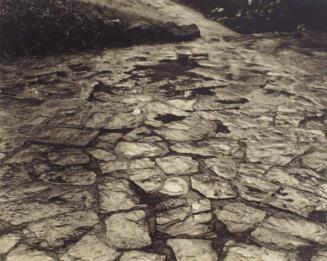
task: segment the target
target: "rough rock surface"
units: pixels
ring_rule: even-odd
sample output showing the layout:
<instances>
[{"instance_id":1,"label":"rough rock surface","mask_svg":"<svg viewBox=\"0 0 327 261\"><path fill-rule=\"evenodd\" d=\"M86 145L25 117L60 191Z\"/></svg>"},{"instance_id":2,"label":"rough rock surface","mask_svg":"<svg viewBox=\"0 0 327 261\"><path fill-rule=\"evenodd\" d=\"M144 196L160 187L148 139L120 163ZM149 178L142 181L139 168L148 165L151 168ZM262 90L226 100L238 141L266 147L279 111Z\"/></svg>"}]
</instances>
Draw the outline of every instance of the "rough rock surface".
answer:
<instances>
[{"instance_id":1,"label":"rough rock surface","mask_svg":"<svg viewBox=\"0 0 327 261\"><path fill-rule=\"evenodd\" d=\"M180 239L170 239L167 243L173 250L176 257L177 261L195 261L199 260L208 261L216 261L218 257L217 254L211 245L212 242L204 240Z\"/></svg>"},{"instance_id":2,"label":"rough rock surface","mask_svg":"<svg viewBox=\"0 0 327 261\"><path fill-rule=\"evenodd\" d=\"M115 248L122 249L133 249L145 247L151 244L151 238L150 238L148 225L146 220L146 216L145 211L140 210L130 212L114 214L105 221L107 230L106 233L106 237L110 245Z\"/></svg>"},{"instance_id":3,"label":"rough rock surface","mask_svg":"<svg viewBox=\"0 0 327 261\"><path fill-rule=\"evenodd\" d=\"M202 38L193 41L123 47L95 52L43 57L23 57L9 63L0 62L0 260L10 261L99 260L197 260L320 261L326 259L327 235L327 211L326 132L327 124L326 51L327 37L323 34L282 35L278 34L238 35L205 18L195 11L168 0L114 0L112 5L118 9L123 6L130 15L148 15L163 22L173 21L178 24L197 24L201 31Z\"/></svg>"}]
</instances>

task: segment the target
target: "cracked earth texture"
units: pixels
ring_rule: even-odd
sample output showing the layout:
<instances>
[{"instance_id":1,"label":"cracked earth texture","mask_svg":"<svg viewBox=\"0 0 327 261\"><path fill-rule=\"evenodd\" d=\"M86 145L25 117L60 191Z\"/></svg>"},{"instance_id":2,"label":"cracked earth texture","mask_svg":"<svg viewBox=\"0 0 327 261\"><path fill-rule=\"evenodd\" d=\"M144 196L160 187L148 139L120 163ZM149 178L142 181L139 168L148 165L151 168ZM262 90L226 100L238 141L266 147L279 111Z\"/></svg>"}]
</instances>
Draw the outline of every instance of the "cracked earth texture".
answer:
<instances>
[{"instance_id":1,"label":"cracked earth texture","mask_svg":"<svg viewBox=\"0 0 327 261\"><path fill-rule=\"evenodd\" d=\"M212 23L198 14L196 21L202 33L202 39L190 42L156 45L143 45L106 50L101 53L87 53L41 58L25 57L11 63L1 63L0 132L0 261L128 261L132 260L147 261L327 261L327 255L327 104L326 49L318 44L327 43L326 36L309 34L300 39L290 35L264 34L241 36L226 30L214 30ZM187 24L195 12L177 5L185 14ZM157 1L171 10L176 4L167 1Z\"/></svg>"}]
</instances>

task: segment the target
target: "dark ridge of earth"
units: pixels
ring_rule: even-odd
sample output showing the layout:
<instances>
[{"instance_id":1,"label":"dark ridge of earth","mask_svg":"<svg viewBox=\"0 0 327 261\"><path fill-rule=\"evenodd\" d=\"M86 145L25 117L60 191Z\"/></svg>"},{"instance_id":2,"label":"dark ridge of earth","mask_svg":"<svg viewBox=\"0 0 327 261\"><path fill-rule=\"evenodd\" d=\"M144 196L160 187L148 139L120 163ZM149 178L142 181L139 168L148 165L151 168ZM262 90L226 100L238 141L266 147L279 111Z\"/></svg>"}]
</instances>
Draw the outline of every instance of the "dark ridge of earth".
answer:
<instances>
[{"instance_id":1,"label":"dark ridge of earth","mask_svg":"<svg viewBox=\"0 0 327 261\"><path fill-rule=\"evenodd\" d=\"M65 0L61 1L55 0L48 0L44 1L36 0L27 1L23 0L0 0L0 54L5 56L63 52L61 51L81 50L99 47L128 45L137 43L152 42L169 42L189 40L200 37L200 32L195 24L183 25L178 25L173 22L164 22L137 18L124 14L110 6L94 3L88 3L77 0Z\"/></svg>"}]
</instances>

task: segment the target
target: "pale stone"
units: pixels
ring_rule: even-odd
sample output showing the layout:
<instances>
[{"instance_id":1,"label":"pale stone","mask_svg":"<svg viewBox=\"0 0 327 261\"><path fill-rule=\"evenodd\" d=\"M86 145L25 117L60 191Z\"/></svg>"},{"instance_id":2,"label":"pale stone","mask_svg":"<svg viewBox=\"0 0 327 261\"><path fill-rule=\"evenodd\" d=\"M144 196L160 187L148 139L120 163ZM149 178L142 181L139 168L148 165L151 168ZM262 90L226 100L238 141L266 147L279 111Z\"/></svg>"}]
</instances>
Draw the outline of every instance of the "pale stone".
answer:
<instances>
[{"instance_id":1,"label":"pale stone","mask_svg":"<svg viewBox=\"0 0 327 261\"><path fill-rule=\"evenodd\" d=\"M28 243L33 245L48 249L53 249L59 247L64 246L66 242L78 238L98 223L98 217L95 213L90 211L86 212L78 211L53 218L44 220L37 223L28 225L24 231L24 235Z\"/></svg>"},{"instance_id":2,"label":"pale stone","mask_svg":"<svg viewBox=\"0 0 327 261\"><path fill-rule=\"evenodd\" d=\"M117 179L108 178L102 183L98 185L100 197L100 207L101 211L105 212L109 212L121 210L127 210L140 205L140 201L139 197L131 187L128 181L123 179Z\"/></svg>"},{"instance_id":3,"label":"pale stone","mask_svg":"<svg viewBox=\"0 0 327 261\"><path fill-rule=\"evenodd\" d=\"M123 254L119 259L119 261L165 261L165 256L145 252L141 251L131 250L133 251L128 251L123 253Z\"/></svg>"},{"instance_id":4,"label":"pale stone","mask_svg":"<svg viewBox=\"0 0 327 261\"><path fill-rule=\"evenodd\" d=\"M307 217L311 213L315 211L327 211L327 198L323 198L314 194L300 190L288 187L284 187L286 188L282 188L272 195L271 199L267 203L272 206L290 211L302 216Z\"/></svg>"},{"instance_id":5,"label":"pale stone","mask_svg":"<svg viewBox=\"0 0 327 261\"><path fill-rule=\"evenodd\" d=\"M20 239L20 236L16 234L9 234L1 236L0 237L0 256L3 255L7 254L11 249L17 245Z\"/></svg>"},{"instance_id":6,"label":"pale stone","mask_svg":"<svg viewBox=\"0 0 327 261\"><path fill-rule=\"evenodd\" d=\"M191 154L203 156L210 156L214 157L218 155L219 154L227 155L231 155L232 154L238 150L239 146L236 141L231 140L231 141L224 139L211 139L209 140L196 142L191 145L192 144L182 143L177 143L172 146L171 147L172 150L178 153L189 154Z\"/></svg>"},{"instance_id":7,"label":"pale stone","mask_svg":"<svg viewBox=\"0 0 327 261\"><path fill-rule=\"evenodd\" d=\"M273 230L279 233L294 237L318 243L322 245L327 245L327 227L324 225L311 222L301 218L289 217L283 217L271 216L262 223L260 227ZM284 238L279 239L282 241Z\"/></svg>"},{"instance_id":8,"label":"pale stone","mask_svg":"<svg viewBox=\"0 0 327 261\"><path fill-rule=\"evenodd\" d=\"M327 153L326 151L327 147L324 147L324 148L318 151L316 151L310 154L303 156L303 161L304 165L317 171L320 171L327 170Z\"/></svg>"},{"instance_id":9,"label":"pale stone","mask_svg":"<svg viewBox=\"0 0 327 261\"><path fill-rule=\"evenodd\" d=\"M9 253L5 260L8 261L25 261L29 260L38 261L54 261L56 260L47 254L47 253L29 248L28 246L23 245L19 245L19 246Z\"/></svg>"},{"instance_id":10,"label":"pale stone","mask_svg":"<svg viewBox=\"0 0 327 261\"><path fill-rule=\"evenodd\" d=\"M221 210L216 210L215 213L218 219L225 224L230 232L234 233L243 232L253 228L260 222L265 218L266 214L265 212L259 209L253 208L242 203L232 203L227 205Z\"/></svg>"},{"instance_id":11,"label":"pale stone","mask_svg":"<svg viewBox=\"0 0 327 261\"><path fill-rule=\"evenodd\" d=\"M168 178L165 182L161 190L160 191L161 193L166 194L172 196L177 196L184 195L188 193L189 189L188 183L183 179L178 177L171 177L173 178Z\"/></svg>"},{"instance_id":12,"label":"pale stone","mask_svg":"<svg viewBox=\"0 0 327 261\"><path fill-rule=\"evenodd\" d=\"M90 171L86 169L76 167L78 168L72 168L66 169L62 171L55 171L47 172L41 175L40 179L49 183L56 184L60 184L81 185L92 185L96 180L97 175L94 171Z\"/></svg>"},{"instance_id":13,"label":"pale stone","mask_svg":"<svg viewBox=\"0 0 327 261\"><path fill-rule=\"evenodd\" d=\"M149 230L146 219L146 215L144 211L140 210L136 210L131 212L114 214L108 218L105 222L106 226L106 237L109 244L115 248L120 249L133 249L142 248L151 245L152 241L149 234Z\"/></svg>"},{"instance_id":14,"label":"pale stone","mask_svg":"<svg viewBox=\"0 0 327 261\"><path fill-rule=\"evenodd\" d=\"M25 198L31 197L43 192L47 191L49 188L46 186L33 182L27 182L22 186L12 185L8 185L0 188L0 203L2 203L14 201L21 200Z\"/></svg>"},{"instance_id":15,"label":"pale stone","mask_svg":"<svg viewBox=\"0 0 327 261\"><path fill-rule=\"evenodd\" d=\"M277 232L274 230L262 227L257 227L251 234L251 235L258 243L265 244L278 248L282 249L295 251L299 249L300 248L310 247L311 245L309 241L293 236L285 234L286 233Z\"/></svg>"},{"instance_id":16,"label":"pale stone","mask_svg":"<svg viewBox=\"0 0 327 261\"><path fill-rule=\"evenodd\" d=\"M209 174L204 173L202 174L191 177L191 180L192 188L196 190L206 197L210 199L227 199L234 198L238 195L237 194L236 192L228 181Z\"/></svg>"},{"instance_id":17,"label":"pale stone","mask_svg":"<svg viewBox=\"0 0 327 261\"><path fill-rule=\"evenodd\" d=\"M171 199L160 203L156 206L157 212L156 216L157 230L162 233L167 234L174 237L179 236L202 236L211 235L213 231L210 225L211 219L212 221L211 205L210 201L206 199L199 200L183 199Z\"/></svg>"},{"instance_id":18,"label":"pale stone","mask_svg":"<svg viewBox=\"0 0 327 261\"><path fill-rule=\"evenodd\" d=\"M235 183L238 189L238 191L241 197L246 200L258 202L265 202L269 200L273 194L279 190L281 186L268 181L264 180L262 176L242 174L238 177L236 182Z\"/></svg>"},{"instance_id":19,"label":"pale stone","mask_svg":"<svg viewBox=\"0 0 327 261\"><path fill-rule=\"evenodd\" d=\"M77 260L90 261L114 261L120 254L119 252L100 241L96 236L92 235L86 235L81 239L60 258L60 261L73 261Z\"/></svg>"},{"instance_id":20,"label":"pale stone","mask_svg":"<svg viewBox=\"0 0 327 261\"><path fill-rule=\"evenodd\" d=\"M46 129L45 129L34 139L37 141L46 143L64 145L68 145L85 146L89 144L99 133L99 132L100 131L83 129L84 130L70 128L58 127L54 127Z\"/></svg>"},{"instance_id":21,"label":"pale stone","mask_svg":"<svg viewBox=\"0 0 327 261\"><path fill-rule=\"evenodd\" d=\"M150 160L149 158L143 158L143 159L123 160L116 160L104 163L100 163L100 167L102 172L105 173L110 173L116 171L130 170L141 169L153 168L155 166L155 162Z\"/></svg>"},{"instance_id":22,"label":"pale stone","mask_svg":"<svg viewBox=\"0 0 327 261\"><path fill-rule=\"evenodd\" d=\"M254 246L256 245L240 244L227 242L225 249L227 253L223 261L234 261L238 260L247 261L298 261L300 260L298 256L294 254L286 252L281 252L262 247Z\"/></svg>"},{"instance_id":23,"label":"pale stone","mask_svg":"<svg viewBox=\"0 0 327 261\"><path fill-rule=\"evenodd\" d=\"M212 242L207 240L189 239L170 239L167 241L167 245L168 245L172 248L175 255L177 261L216 261L218 260L218 256L216 252L213 248L212 246Z\"/></svg>"},{"instance_id":24,"label":"pale stone","mask_svg":"<svg viewBox=\"0 0 327 261\"><path fill-rule=\"evenodd\" d=\"M182 175L192 173L194 173L198 171L198 162L194 160L190 157L184 156L166 156L168 157L156 158L156 162L158 165L166 174L171 175Z\"/></svg>"},{"instance_id":25,"label":"pale stone","mask_svg":"<svg viewBox=\"0 0 327 261\"><path fill-rule=\"evenodd\" d=\"M155 168L153 169L140 169L142 170L137 169L133 171L131 177L130 175L130 180L132 181L146 192L148 193L160 190L163 184L163 174L159 169Z\"/></svg>"},{"instance_id":26,"label":"pale stone","mask_svg":"<svg viewBox=\"0 0 327 261\"><path fill-rule=\"evenodd\" d=\"M89 162L89 158L82 150L76 149L64 149L62 150L61 150L49 153L48 156L49 161L53 164L62 166L71 165L86 164Z\"/></svg>"},{"instance_id":27,"label":"pale stone","mask_svg":"<svg viewBox=\"0 0 327 261\"><path fill-rule=\"evenodd\" d=\"M237 167L235 162L232 158L232 157L225 156L221 156L219 157L213 158L205 160L205 163L209 169L219 176L226 179L232 179L236 176L237 172Z\"/></svg>"},{"instance_id":28,"label":"pale stone","mask_svg":"<svg viewBox=\"0 0 327 261\"><path fill-rule=\"evenodd\" d=\"M121 142L116 145L115 149L114 149L116 154L119 155L123 156L127 158L144 157L149 157L160 156L164 155L168 153L168 149L166 145L163 143L151 143L125 142Z\"/></svg>"},{"instance_id":29,"label":"pale stone","mask_svg":"<svg viewBox=\"0 0 327 261\"><path fill-rule=\"evenodd\" d=\"M195 141L202 140L206 135L214 133L216 129L216 124L213 122L198 118L199 117L191 117L179 122L174 122L166 124L159 129L154 131L160 136L167 140L174 141Z\"/></svg>"},{"instance_id":30,"label":"pale stone","mask_svg":"<svg viewBox=\"0 0 327 261\"><path fill-rule=\"evenodd\" d=\"M87 121L86 126L86 127L98 129L115 129L136 128L143 123L144 118L143 114L140 114L136 115L132 113L117 113L116 115L112 113L100 112L96 112L98 113L93 114L91 118Z\"/></svg>"},{"instance_id":31,"label":"pale stone","mask_svg":"<svg viewBox=\"0 0 327 261\"><path fill-rule=\"evenodd\" d=\"M94 158L98 160L107 162L108 161L112 161L116 159L117 157L112 153L103 149L99 149L95 148L96 149L91 149L87 151L94 157Z\"/></svg>"}]
</instances>

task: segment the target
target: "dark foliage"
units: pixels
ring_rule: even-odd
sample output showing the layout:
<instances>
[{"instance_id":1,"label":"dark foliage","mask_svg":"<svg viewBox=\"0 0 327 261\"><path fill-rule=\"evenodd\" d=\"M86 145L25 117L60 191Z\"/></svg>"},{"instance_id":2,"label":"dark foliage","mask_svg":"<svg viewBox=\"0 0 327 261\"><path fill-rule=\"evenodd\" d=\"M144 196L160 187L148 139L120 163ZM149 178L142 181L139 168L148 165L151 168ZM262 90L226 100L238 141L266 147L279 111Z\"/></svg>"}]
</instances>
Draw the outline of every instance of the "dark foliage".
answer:
<instances>
[{"instance_id":1,"label":"dark foliage","mask_svg":"<svg viewBox=\"0 0 327 261\"><path fill-rule=\"evenodd\" d=\"M210 18L222 23L238 32L245 33L270 32L273 31L294 31L300 29L306 29L320 31L327 31L327 23L325 22L327 14L327 0L200 0L176 0L190 5L206 14Z\"/></svg>"},{"instance_id":2,"label":"dark foliage","mask_svg":"<svg viewBox=\"0 0 327 261\"><path fill-rule=\"evenodd\" d=\"M84 48L98 44L102 44L119 40L120 33L127 25L120 15L104 7L72 0L0 0L0 32L1 36L0 43L1 52L10 52L14 51L19 54L36 53L46 51L55 51L73 48Z\"/></svg>"},{"instance_id":3,"label":"dark foliage","mask_svg":"<svg viewBox=\"0 0 327 261\"><path fill-rule=\"evenodd\" d=\"M190 40L201 35L196 25L178 26L173 23L161 23L148 21L136 22L118 12L107 7L84 2L77 0L0 0L0 54L7 56L31 54L50 53L99 47L114 45L130 44L138 42L151 42L155 41L160 42Z\"/></svg>"}]
</instances>

